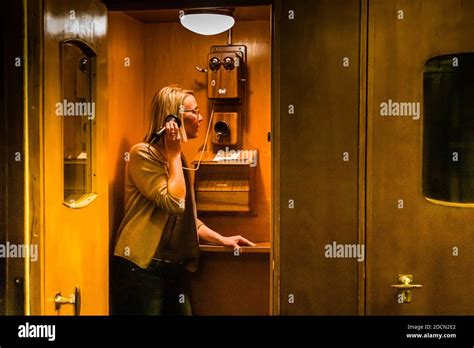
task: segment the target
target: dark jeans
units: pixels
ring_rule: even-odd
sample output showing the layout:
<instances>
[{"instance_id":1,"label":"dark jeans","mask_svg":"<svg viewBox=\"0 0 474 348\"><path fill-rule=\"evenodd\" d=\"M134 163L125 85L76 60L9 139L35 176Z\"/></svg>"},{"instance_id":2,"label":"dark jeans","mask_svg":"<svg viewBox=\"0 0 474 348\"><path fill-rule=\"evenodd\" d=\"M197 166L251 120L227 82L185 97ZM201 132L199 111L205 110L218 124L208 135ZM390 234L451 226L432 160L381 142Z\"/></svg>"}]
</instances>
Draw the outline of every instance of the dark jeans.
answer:
<instances>
[{"instance_id":1,"label":"dark jeans","mask_svg":"<svg viewBox=\"0 0 474 348\"><path fill-rule=\"evenodd\" d=\"M116 315L192 315L189 296L189 282L188 271L180 264L173 264L162 262L153 261L147 269L143 269L131 262L123 258L114 256L112 265L111 298L111 314Z\"/></svg>"}]
</instances>

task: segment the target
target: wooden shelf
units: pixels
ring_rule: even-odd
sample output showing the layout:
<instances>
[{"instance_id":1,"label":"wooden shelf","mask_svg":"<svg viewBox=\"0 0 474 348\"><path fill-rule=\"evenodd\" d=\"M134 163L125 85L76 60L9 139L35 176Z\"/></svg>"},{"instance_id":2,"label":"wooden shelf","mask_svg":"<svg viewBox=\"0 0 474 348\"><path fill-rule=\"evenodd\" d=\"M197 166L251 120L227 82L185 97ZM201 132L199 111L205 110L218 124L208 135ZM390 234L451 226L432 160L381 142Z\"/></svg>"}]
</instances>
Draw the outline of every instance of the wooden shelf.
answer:
<instances>
[{"instance_id":1,"label":"wooden shelf","mask_svg":"<svg viewBox=\"0 0 474 348\"><path fill-rule=\"evenodd\" d=\"M64 160L64 164L73 164L86 165L87 163L87 159L69 159L65 158Z\"/></svg>"},{"instance_id":2,"label":"wooden shelf","mask_svg":"<svg viewBox=\"0 0 474 348\"><path fill-rule=\"evenodd\" d=\"M202 213L233 214L253 214L256 202L256 163L252 161L257 159L257 150L240 150L241 152L238 158L219 161L213 161L217 154L210 151L204 153L199 170L195 174L195 192L198 212ZM196 159L193 165L197 165Z\"/></svg>"},{"instance_id":3,"label":"wooden shelf","mask_svg":"<svg viewBox=\"0 0 474 348\"><path fill-rule=\"evenodd\" d=\"M241 254L250 253L270 253L271 249L270 242L262 242L260 243L256 243L257 245L253 247L246 246L242 246L240 252ZM229 253L233 253L233 248L229 247L224 247L219 245L205 244L200 244L200 252L214 252Z\"/></svg>"}]
</instances>

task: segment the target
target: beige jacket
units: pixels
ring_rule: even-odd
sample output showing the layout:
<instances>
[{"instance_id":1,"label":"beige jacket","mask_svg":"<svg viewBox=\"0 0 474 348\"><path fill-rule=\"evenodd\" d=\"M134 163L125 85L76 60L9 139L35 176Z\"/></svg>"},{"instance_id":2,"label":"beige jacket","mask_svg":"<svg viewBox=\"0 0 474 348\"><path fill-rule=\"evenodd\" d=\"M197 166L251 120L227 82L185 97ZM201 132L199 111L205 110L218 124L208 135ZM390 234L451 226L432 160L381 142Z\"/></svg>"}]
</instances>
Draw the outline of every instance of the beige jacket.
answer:
<instances>
[{"instance_id":1,"label":"beige jacket","mask_svg":"<svg viewBox=\"0 0 474 348\"><path fill-rule=\"evenodd\" d=\"M152 146L149 147L147 143L140 143L133 146L130 151L130 156L127 166L125 185L125 213L118 232L114 251L114 255L125 258L144 269L149 265L155 253L167 221L170 214L183 214L186 204L192 204L196 222L196 231L203 224L197 217L194 192L192 192L192 203L173 197L167 190L167 184L169 175L167 159ZM193 187L192 175L190 175L191 187ZM190 270L195 270L192 264Z\"/></svg>"}]
</instances>

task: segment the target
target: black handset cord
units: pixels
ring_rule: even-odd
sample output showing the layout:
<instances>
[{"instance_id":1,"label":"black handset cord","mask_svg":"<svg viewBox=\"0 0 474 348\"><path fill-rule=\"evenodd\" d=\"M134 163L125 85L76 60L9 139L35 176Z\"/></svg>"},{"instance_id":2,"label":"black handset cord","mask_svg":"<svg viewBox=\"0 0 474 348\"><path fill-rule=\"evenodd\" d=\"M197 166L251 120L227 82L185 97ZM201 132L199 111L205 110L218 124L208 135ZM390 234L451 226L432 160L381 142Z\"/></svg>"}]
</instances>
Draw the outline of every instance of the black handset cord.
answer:
<instances>
[{"instance_id":1,"label":"black handset cord","mask_svg":"<svg viewBox=\"0 0 474 348\"><path fill-rule=\"evenodd\" d=\"M183 169L191 171L196 171L199 169L203 156L204 153L207 147L208 138L210 130L212 123L214 112L214 100L212 100L211 110L211 114L207 129L205 138L203 146L196 168L191 168L183 167Z\"/></svg>"}]
</instances>

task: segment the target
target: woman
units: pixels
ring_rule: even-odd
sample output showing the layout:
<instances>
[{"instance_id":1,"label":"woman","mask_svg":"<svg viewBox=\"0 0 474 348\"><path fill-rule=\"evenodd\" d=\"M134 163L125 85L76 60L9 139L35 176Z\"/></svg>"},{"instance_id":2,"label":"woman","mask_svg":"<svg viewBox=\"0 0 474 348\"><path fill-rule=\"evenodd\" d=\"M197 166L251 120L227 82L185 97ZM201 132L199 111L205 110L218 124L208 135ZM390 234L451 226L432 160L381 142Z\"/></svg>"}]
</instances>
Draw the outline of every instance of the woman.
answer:
<instances>
[{"instance_id":1,"label":"woman","mask_svg":"<svg viewBox=\"0 0 474 348\"><path fill-rule=\"evenodd\" d=\"M119 229L114 251L112 307L112 312L116 314L148 314L152 315L169 314L191 314L187 273L196 271L199 252L198 239L236 248L240 245L255 245L241 236L225 237L212 230L197 218L193 186L190 180L190 172L184 169L188 165L181 151L181 141L197 138L200 124L203 118L200 113L193 92L173 85L161 89L153 98L151 116L147 134L143 142L135 145L131 148L127 171L125 194L125 214ZM161 129L164 123L166 130L165 135L159 141L153 142L155 133ZM168 115L178 115L181 122L180 128L175 121L164 122Z\"/></svg>"}]
</instances>

